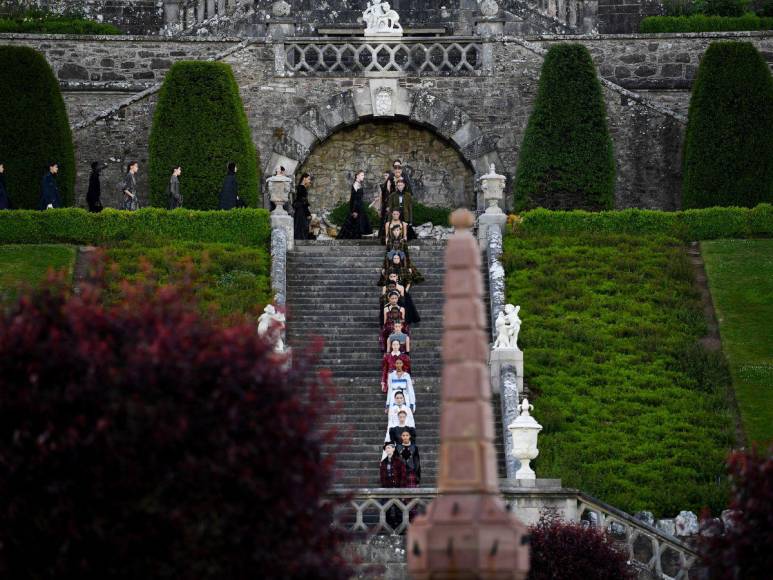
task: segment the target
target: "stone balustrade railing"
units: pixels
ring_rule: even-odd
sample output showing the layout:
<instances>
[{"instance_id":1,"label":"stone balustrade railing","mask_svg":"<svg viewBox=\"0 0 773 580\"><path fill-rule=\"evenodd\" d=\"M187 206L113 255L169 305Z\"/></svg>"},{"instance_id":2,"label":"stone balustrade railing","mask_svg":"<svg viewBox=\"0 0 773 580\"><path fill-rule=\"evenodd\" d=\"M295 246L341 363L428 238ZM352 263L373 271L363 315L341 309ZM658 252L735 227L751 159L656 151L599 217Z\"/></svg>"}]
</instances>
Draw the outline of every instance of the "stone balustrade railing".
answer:
<instances>
[{"instance_id":1,"label":"stone balustrade railing","mask_svg":"<svg viewBox=\"0 0 773 580\"><path fill-rule=\"evenodd\" d=\"M522 487L506 483L501 486L502 496L509 508L525 523L530 524L537 520L542 509L553 508L567 521L581 521L585 525L597 527L607 532L627 553L631 565L638 570L648 572L651 577L667 580L687 580L690 568L697 562L697 553L683 541L581 492L553 486L540 486L540 481L552 482L554 480L537 480L537 487ZM373 489L339 490L334 494L340 503L335 510L335 525L350 532L371 535L401 535L405 533L412 514L421 513L437 495L437 488L396 489L375 488Z\"/></svg>"},{"instance_id":2,"label":"stone balustrade railing","mask_svg":"<svg viewBox=\"0 0 773 580\"><path fill-rule=\"evenodd\" d=\"M416 75L474 75L485 69L485 47L479 38L450 37L442 39L401 38L396 40L371 42L348 39L333 40L299 39L284 43L281 50L277 50L277 69L283 69L284 73L307 76L376 74L391 73L408 73Z\"/></svg>"},{"instance_id":3,"label":"stone balustrade railing","mask_svg":"<svg viewBox=\"0 0 773 580\"><path fill-rule=\"evenodd\" d=\"M229 15L237 6L239 0L164 0L164 19L165 27L171 31L182 31L200 24L217 16Z\"/></svg>"}]
</instances>

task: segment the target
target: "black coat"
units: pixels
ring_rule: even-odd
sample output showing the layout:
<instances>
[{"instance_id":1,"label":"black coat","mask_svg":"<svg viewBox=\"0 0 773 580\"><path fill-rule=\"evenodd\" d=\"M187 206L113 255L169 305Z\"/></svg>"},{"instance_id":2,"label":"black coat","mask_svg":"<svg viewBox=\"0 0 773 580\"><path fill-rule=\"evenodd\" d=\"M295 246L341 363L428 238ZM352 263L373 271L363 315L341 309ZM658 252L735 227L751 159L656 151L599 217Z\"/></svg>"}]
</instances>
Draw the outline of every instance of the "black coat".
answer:
<instances>
[{"instance_id":1,"label":"black coat","mask_svg":"<svg viewBox=\"0 0 773 580\"><path fill-rule=\"evenodd\" d=\"M92 212L97 212L102 211L100 173L98 169L91 172L89 179L89 184L86 197L89 209Z\"/></svg>"},{"instance_id":2,"label":"black coat","mask_svg":"<svg viewBox=\"0 0 773 580\"><path fill-rule=\"evenodd\" d=\"M372 230L367 213L367 209L363 200L364 188L360 187L358 191L352 185L349 207L350 213L339 232L338 239L358 239L365 235L371 234ZM357 218L353 217L352 213L357 213Z\"/></svg>"},{"instance_id":3,"label":"black coat","mask_svg":"<svg viewBox=\"0 0 773 580\"><path fill-rule=\"evenodd\" d=\"M224 210L230 210L236 208L238 205L238 185L235 173L229 173L224 180L219 199L219 209Z\"/></svg>"},{"instance_id":4,"label":"black coat","mask_svg":"<svg viewBox=\"0 0 773 580\"><path fill-rule=\"evenodd\" d=\"M396 445L400 445L402 440L401 435L402 431L408 431L411 436L411 442L416 444L416 432L415 428L407 426L397 426L389 429L389 433L390 439Z\"/></svg>"},{"instance_id":5,"label":"black coat","mask_svg":"<svg viewBox=\"0 0 773 580\"><path fill-rule=\"evenodd\" d=\"M41 192L41 196L39 206L39 210L46 210L49 204L55 208L61 208L62 206L58 187L53 174L49 171L47 171L42 179Z\"/></svg>"},{"instance_id":6,"label":"black coat","mask_svg":"<svg viewBox=\"0 0 773 580\"><path fill-rule=\"evenodd\" d=\"M2 173L0 173L0 210L11 209L10 199L7 192L5 179L5 175Z\"/></svg>"},{"instance_id":7,"label":"black coat","mask_svg":"<svg viewBox=\"0 0 773 580\"><path fill-rule=\"evenodd\" d=\"M297 188L295 198L293 202L294 216L294 238L298 240L305 240L309 239L309 226L311 214L309 205L308 192L305 186L301 184Z\"/></svg>"}]
</instances>

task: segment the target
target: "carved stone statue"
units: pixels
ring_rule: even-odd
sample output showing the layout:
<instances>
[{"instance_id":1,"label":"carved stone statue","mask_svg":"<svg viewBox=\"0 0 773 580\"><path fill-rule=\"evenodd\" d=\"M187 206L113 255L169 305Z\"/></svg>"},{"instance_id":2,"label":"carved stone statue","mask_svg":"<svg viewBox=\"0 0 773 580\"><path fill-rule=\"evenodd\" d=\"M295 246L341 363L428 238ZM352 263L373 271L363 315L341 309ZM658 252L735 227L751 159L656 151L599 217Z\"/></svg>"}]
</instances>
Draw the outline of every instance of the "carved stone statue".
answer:
<instances>
[{"instance_id":1,"label":"carved stone statue","mask_svg":"<svg viewBox=\"0 0 773 580\"><path fill-rule=\"evenodd\" d=\"M403 28L399 23L400 18L398 13L390 7L389 2L381 2L377 0L368 0L368 6L363 13L363 19L366 24L365 36L402 36L403 32Z\"/></svg>"},{"instance_id":2,"label":"carved stone statue","mask_svg":"<svg viewBox=\"0 0 773 580\"><path fill-rule=\"evenodd\" d=\"M265 338L270 342L274 343L274 348L275 352L284 352L285 348L283 338L286 319L284 314L277 311L273 305L269 304L264 309L264 313L258 318L258 335Z\"/></svg>"},{"instance_id":3,"label":"carved stone statue","mask_svg":"<svg viewBox=\"0 0 773 580\"><path fill-rule=\"evenodd\" d=\"M508 304L504 307L504 311L500 312L495 322L496 338L493 349L503 349L505 348L518 349L517 342L521 324L521 320L518 315L521 307Z\"/></svg>"}]
</instances>

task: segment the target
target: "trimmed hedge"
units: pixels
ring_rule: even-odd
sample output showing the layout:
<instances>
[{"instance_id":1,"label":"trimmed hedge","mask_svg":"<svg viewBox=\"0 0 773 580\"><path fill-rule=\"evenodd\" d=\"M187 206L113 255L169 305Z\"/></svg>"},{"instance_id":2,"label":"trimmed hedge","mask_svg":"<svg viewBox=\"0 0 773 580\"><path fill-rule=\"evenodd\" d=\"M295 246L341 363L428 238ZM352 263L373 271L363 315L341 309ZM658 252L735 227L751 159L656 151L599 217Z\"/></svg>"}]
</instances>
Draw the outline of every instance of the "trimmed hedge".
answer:
<instances>
[{"instance_id":1,"label":"trimmed hedge","mask_svg":"<svg viewBox=\"0 0 773 580\"><path fill-rule=\"evenodd\" d=\"M773 203L773 78L767 64L754 46L747 42L717 42L710 45L702 59L693 88L686 132L683 165L683 206L688 208L722 206L737 206L752 207L760 202Z\"/></svg>"},{"instance_id":2,"label":"trimmed hedge","mask_svg":"<svg viewBox=\"0 0 773 580\"><path fill-rule=\"evenodd\" d=\"M749 13L739 17L710 16L702 14L684 16L652 16L644 18L639 25L639 32L644 33L666 33L699 32L739 31L760 30L773 30L773 17L762 17Z\"/></svg>"},{"instance_id":3,"label":"trimmed hedge","mask_svg":"<svg viewBox=\"0 0 773 580\"><path fill-rule=\"evenodd\" d=\"M263 209L248 209L204 212L181 209L172 211L149 208L129 212L107 209L100 213L91 213L77 207L58 210L38 211L0 211L0 244L13 243L64 243L100 245L105 243L126 240L144 243L177 240L197 242L217 242L266 247L270 244L270 225L268 211Z\"/></svg>"},{"instance_id":4,"label":"trimmed hedge","mask_svg":"<svg viewBox=\"0 0 773 580\"><path fill-rule=\"evenodd\" d=\"M593 210L612 209L614 200L615 166L612 143L607 126L605 105L595 66L587 49L579 44L560 44L550 48L545 58L540 78L539 89L523 140L515 181L515 205L518 210L540 207L551 209L580 209Z\"/></svg>"},{"instance_id":5,"label":"trimmed hedge","mask_svg":"<svg viewBox=\"0 0 773 580\"><path fill-rule=\"evenodd\" d=\"M218 198L229 160L237 162L240 197L252 208L259 204L260 178L257 154L234 76L229 65L215 62L179 62L174 64L165 77L154 116L149 145L149 173L151 206L168 207L167 189L173 166L182 165L181 189L185 208L205 210L218 208Z\"/></svg>"},{"instance_id":6,"label":"trimmed hedge","mask_svg":"<svg viewBox=\"0 0 773 580\"><path fill-rule=\"evenodd\" d=\"M43 14L39 15L25 15L20 17L0 19L0 33L33 33L56 34L91 35L118 35L122 32L113 25L80 18Z\"/></svg>"},{"instance_id":7,"label":"trimmed hedge","mask_svg":"<svg viewBox=\"0 0 773 580\"><path fill-rule=\"evenodd\" d=\"M684 241L769 236L773 236L773 204L760 204L754 208L720 207L673 212L633 209L603 212L589 212L583 211L561 212L539 209L523 214L518 230L528 234L559 235L576 235L589 233L647 235L667 235Z\"/></svg>"},{"instance_id":8,"label":"trimmed hedge","mask_svg":"<svg viewBox=\"0 0 773 580\"><path fill-rule=\"evenodd\" d=\"M38 209L42 177L47 170L49 162L56 161L60 165L57 178L63 205L72 205L75 176L75 157L69 121L58 83L50 67L42 54L28 47L10 46L0 46L0 163L4 163L8 190L14 208Z\"/></svg>"}]
</instances>

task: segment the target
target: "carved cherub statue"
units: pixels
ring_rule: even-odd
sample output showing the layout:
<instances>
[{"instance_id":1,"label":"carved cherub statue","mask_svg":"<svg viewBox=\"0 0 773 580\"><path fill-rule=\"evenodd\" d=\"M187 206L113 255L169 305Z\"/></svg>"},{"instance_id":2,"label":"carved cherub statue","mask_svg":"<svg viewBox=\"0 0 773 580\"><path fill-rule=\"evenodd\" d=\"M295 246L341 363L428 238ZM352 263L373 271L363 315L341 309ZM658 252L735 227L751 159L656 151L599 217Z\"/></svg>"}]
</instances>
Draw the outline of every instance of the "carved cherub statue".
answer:
<instances>
[{"instance_id":1,"label":"carved cherub statue","mask_svg":"<svg viewBox=\"0 0 773 580\"><path fill-rule=\"evenodd\" d=\"M283 335L286 319L284 314L277 311L273 305L269 304L264 309L264 313L258 318L258 335L262 337L266 337L270 342L274 343L276 352L284 352L284 346Z\"/></svg>"},{"instance_id":2,"label":"carved cherub statue","mask_svg":"<svg viewBox=\"0 0 773 580\"><path fill-rule=\"evenodd\" d=\"M515 306L511 304L507 304L499 314L495 322L496 338L493 348L498 349L511 348L518 349L517 342L521 324L521 320L518 315L521 306Z\"/></svg>"}]
</instances>

